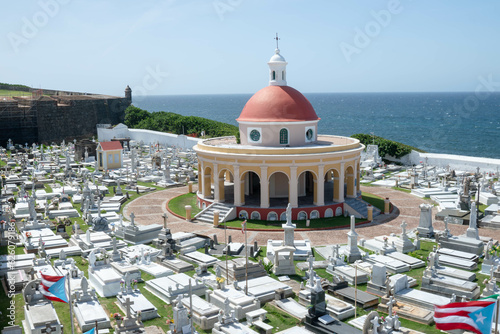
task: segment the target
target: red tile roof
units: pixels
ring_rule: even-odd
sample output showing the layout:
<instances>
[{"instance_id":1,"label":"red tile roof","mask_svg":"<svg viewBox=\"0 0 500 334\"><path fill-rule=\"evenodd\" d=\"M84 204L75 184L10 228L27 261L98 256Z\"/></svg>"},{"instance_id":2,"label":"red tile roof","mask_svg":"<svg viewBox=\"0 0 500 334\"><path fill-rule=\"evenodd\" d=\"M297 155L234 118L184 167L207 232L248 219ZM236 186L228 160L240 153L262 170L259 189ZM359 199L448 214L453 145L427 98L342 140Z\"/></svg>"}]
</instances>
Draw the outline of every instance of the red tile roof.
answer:
<instances>
[{"instance_id":1,"label":"red tile roof","mask_svg":"<svg viewBox=\"0 0 500 334\"><path fill-rule=\"evenodd\" d=\"M124 149L119 141L110 141L108 142L101 142L99 143L103 151L114 150L119 150Z\"/></svg>"}]
</instances>

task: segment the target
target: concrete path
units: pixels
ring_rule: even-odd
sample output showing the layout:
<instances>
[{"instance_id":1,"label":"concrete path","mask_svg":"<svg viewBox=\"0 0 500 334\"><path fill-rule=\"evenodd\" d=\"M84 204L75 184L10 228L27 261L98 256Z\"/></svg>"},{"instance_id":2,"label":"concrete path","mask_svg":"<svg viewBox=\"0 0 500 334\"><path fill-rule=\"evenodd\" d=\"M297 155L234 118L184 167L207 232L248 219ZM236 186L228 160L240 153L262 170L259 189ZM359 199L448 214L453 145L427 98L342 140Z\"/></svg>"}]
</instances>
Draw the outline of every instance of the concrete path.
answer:
<instances>
[{"instance_id":1,"label":"concrete path","mask_svg":"<svg viewBox=\"0 0 500 334\"><path fill-rule=\"evenodd\" d=\"M168 212L168 226L173 233L183 231L209 236L217 235L219 242L224 242L226 233L232 236L232 240L236 242L244 242L244 235L238 230L226 230L219 228L213 228L212 224L200 223L191 223L170 214L165 207L169 199L187 193L188 186L158 191L142 196L126 205L123 211L125 219L129 219L130 212L134 212L136 224L143 225L156 224L163 224L162 213ZM418 226L420 212L419 205L430 201L425 200L404 192L382 187L367 187L361 186L362 191L377 195L383 198L388 197L397 209L390 215L379 215L372 223L357 227L356 230L359 235L358 240L362 238L368 239L379 235L392 233L401 234L401 222L406 219L408 231ZM309 239L313 246L333 244L346 244L348 228L344 228L327 231L298 231L295 235L295 239ZM265 245L268 239L283 239L283 232L261 232L247 231L248 242L257 241L259 245ZM465 233L467 226L449 224L449 229L453 235L460 235ZM480 235L499 239L499 232L490 229L480 228ZM436 220L433 225L435 230L444 230L444 223ZM194 185L193 190L198 190ZM434 208L434 215L437 209Z\"/></svg>"}]
</instances>

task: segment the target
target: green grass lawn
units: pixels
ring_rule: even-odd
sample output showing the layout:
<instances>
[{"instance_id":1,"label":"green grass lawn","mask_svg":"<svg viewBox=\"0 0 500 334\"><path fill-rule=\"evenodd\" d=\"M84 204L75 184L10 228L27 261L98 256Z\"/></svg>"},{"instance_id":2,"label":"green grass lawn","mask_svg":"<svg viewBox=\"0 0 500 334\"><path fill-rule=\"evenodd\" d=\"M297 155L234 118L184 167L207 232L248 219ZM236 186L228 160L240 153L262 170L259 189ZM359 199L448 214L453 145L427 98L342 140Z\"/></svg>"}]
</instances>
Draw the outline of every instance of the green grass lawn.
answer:
<instances>
[{"instance_id":1,"label":"green grass lawn","mask_svg":"<svg viewBox=\"0 0 500 334\"><path fill-rule=\"evenodd\" d=\"M384 199L378 196L371 194L363 192L362 193L362 200L363 200L368 203L377 208L383 212L384 210L385 205L384 203Z\"/></svg>"},{"instance_id":2,"label":"green grass lawn","mask_svg":"<svg viewBox=\"0 0 500 334\"><path fill-rule=\"evenodd\" d=\"M201 211L197 206L197 198L195 193L188 193L176 197L170 200L168 204L169 209L176 214L183 217L186 217L186 213L185 206L190 204L192 208L191 211L191 216L193 217Z\"/></svg>"},{"instance_id":3,"label":"green grass lawn","mask_svg":"<svg viewBox=\"0 0 500 334\"><path fill-rule=\"evenodd\" d=\"M310 226L307 228L305 220L294 220L293 223L297 225L297 229L310 228L336 227L339 226L349 226L350 222L350 217L338 216L340 217L324 218L314 219L310 221ZM275 221L251 220L247 220L247 228L264 229L281 229L284 221ZM243 220L239 219L235 219L226 223L228 227L240 227ZM356 223L360 222L365 221L365 219L356 219Z\"/></svg>"}]
</instances>

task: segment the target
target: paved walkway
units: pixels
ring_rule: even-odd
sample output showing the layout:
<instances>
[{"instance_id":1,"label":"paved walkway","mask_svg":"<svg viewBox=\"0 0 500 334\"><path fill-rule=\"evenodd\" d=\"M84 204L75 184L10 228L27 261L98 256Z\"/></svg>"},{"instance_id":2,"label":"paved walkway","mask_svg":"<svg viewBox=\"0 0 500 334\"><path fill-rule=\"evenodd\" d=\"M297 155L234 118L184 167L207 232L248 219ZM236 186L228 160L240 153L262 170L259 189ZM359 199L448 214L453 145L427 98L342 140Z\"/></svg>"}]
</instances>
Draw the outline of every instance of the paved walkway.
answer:
<instances>
[{"instance_id":1,"label":"paved walkway","mask_svg":"<svg viewBox=\"0 0 500 334\"><path fill-rule=\"evenodd\" d=\"M190 223L185 220L176 217L167 212L166 206L167 200L187 192L187 186L158 191L142 196L126 205L123 211L126 220L133 211L135 215L135 221L137 225L163 224L162 213L168 213L168 226L173 233L183 231L209 236L217 235L218 241L225 242L225 233L232 236L232 240L236 242L244 242L244 235L238 230L226 230L219 228L213 228L212 224L200 223ZM392 214L377 216L374 222L357 227L356 230L359 235L358 240L362 238L369 239L380 235L393 233L400 234L402 220L406 221L408 225L407 229L411 230L418 226L420 213L419 205L427 201L407 193L383 187L362 187L361 190L384 198L389 197L391 201L396 207ZM304 232L298 231L294 234L296 239L309 239L313 246L347 243L347 236L348 228L342 228L328 231L310 231ZM284 233L280 231L272 232L263 232L247 231L248 242L257 241L259 245L265 245L268 239L282 239ZM467 226L449 224L449 229L453 235L460 235L465 233ZM492 229L480 228L480 235L498 239L499 232ZM433 224L435 230L444 230L444 223L436 220ZM434 214L438 211L434 207ZM197 190L194 184L193 190Z\"/></svg>"}]
</instances>

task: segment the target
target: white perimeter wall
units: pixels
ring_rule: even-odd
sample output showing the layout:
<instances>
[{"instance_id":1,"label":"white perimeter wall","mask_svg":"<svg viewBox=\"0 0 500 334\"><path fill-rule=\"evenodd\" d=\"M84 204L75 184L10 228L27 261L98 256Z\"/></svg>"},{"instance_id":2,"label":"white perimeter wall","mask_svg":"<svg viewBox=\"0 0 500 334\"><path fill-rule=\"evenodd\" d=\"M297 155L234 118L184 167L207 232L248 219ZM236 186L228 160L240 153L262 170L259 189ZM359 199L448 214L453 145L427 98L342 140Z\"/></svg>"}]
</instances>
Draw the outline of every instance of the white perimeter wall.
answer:
<instances>
[{"instance_id":1,"label":"white perimeter wall","mask_svg":"<svg viewBox=\"0 0 500 334\"><path fill-rule=\"evenodd\" d=\"M425 162L425 157L429 165L441 167L445 168L449 165L451 169L463 171L468 171L475 172L477 167L479 167L480 171L497 172L497 167L500 171L500 159L487 158L467 156L447 154L425 153L421 153L416 151L412 151L411 154L405 156L400 159L396 159L388 157L388 160L400 162L406 165L417 165L421 162Z\"/></svg>"},{"instance_id":2,"label":"white perimeter wall","mask_svg":"<svg viewBox=\"0 0 500 334\"><path fill-rule=\"evenodd\" d=\"M114 138L129 138L137 142L143 141L146 144L152 144L159 143L179 147L183 149L190 149L198 143L201 139L190 137L183 135L178 135L143 129L129 129L126 125L120 124L113 129L97 128L98 136L98 141L108 141Z\"/></svg>"}]
</instances>

